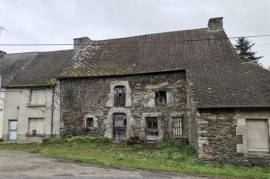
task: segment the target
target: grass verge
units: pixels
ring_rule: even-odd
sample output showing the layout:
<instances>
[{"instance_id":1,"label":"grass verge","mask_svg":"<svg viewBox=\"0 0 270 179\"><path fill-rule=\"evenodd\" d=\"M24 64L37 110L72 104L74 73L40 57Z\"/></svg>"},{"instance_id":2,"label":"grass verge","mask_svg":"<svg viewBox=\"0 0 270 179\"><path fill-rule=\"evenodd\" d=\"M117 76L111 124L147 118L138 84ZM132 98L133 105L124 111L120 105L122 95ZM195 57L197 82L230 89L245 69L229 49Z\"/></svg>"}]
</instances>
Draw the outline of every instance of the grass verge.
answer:
<instances>
[{"instance_id":1,"label":"grass verge","mask_svg":"<svg viewBox=\"0 0 270 179\"><path fill-rule=\"evenodd\" d=\"M66 139L49 140L42 144L0 144L0 150L20 150L38 153L44 156L53 157L61 159L65 159L85 162L87 163L126 168L130 168L154 170L173 172L181 172L206 175L211 176L218 176L239 178L270 178L270 168L236 166L230 165L222 165L217 163L204 161L198 159L193 149L189 146L178 140L168 140L159 143L157 147L153 148L137 147L111 143L111 141L105 138L77 137Z\"/></svg>"}]
</instances>

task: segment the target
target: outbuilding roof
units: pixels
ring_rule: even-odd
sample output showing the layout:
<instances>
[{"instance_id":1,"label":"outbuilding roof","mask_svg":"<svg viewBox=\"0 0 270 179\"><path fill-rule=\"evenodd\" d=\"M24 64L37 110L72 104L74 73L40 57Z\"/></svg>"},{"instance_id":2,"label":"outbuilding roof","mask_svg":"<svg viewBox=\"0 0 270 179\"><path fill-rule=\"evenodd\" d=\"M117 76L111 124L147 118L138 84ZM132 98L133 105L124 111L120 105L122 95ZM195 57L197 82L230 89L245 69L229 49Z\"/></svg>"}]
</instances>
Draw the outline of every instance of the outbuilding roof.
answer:
<instances>
[{"instance_id":1,"label":"outbuilding roof","mask_svg":"<svg viewBox=\"0 0 270 179\"><path fill-rule=\"evenodd\" d=\"M54 84L57 76L61 73L62 69L66 67L66 62L72 58L73 50L63 50L61 51L39 52L25 53L11 54L7 54L0 56L0 70L2 78L2 86L9 87L18 87L39 86L49 86Z\"/></svg>"}]
</instances>

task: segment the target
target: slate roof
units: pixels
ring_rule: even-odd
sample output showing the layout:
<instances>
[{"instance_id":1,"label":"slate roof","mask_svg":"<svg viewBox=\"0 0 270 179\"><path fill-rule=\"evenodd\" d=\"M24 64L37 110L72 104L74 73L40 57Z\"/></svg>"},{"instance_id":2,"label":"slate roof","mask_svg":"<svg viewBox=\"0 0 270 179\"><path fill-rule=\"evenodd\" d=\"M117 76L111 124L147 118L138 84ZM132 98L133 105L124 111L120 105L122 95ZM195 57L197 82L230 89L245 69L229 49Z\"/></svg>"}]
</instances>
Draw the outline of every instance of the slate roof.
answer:
<instances>
[{"instance_id":1,"label":"slate roof","mask_svg":"<svg viewBox=\"0 0 270 179\"><path fill-rule=\"evenodd\" d=\"M9 81L21 70L34 58L36 57L37 53L35 52L31 52L29 53L25 53L7 54L1 54L0 57L0 74L2 78L1 83L2 86L6 86Z\"/></svg>"},{"instance_id":2,"label":"slate roof","mask_svg":"<svg viewBox=\"0 0 270 179\"><path fill-rule=\"evenodd\" d=\"M55 84L55 78L60 74L62 70L65 66L67 61L71 59L73 54L73 50L61 50L63 51L40 52L25 53L13 54L8 54L0 56L0 72L2 76L2 85L6 87L17 87L38 86L49 86Z\"/></svg>"},{"instance_id":3,"label":"slate roof","mask_svg":"<svg viewBox=\"0 0 270 179\"><path fill-rule=\"evenodd\" d=\"M209 32L208 28L199 29L152 34L140 36L100 41L91 41L92 45L87 45L86 47L76 50L73 60L69 62L68 68L63 71L61 78L85 77L119 75L139 73L155 71L163 71L177 69L185 69L189 85L192 90L193 96L197 106L205 107L244 106L270 106L270 72L256 65L240 61L225 33L223 30Z\"/></svg>"}]
</instances>

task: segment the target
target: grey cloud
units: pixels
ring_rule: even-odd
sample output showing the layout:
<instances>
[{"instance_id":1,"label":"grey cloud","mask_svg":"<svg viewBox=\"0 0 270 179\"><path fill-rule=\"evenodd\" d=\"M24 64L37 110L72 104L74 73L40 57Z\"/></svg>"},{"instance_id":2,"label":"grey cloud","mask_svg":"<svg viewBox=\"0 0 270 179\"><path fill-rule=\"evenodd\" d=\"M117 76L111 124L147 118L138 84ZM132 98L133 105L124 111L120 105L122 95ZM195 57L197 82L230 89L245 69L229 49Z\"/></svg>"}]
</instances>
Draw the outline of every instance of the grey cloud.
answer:
<instances>
[{"instance_id":1,"label":"grey cloud","mask_svg":"<svg viewBox=\"0 0 270 179\"><path fill-rule=\"evenodd\" d=\"M3 32L0 38L0 43L72 43L72 38L83 36L88 36L93 39L100 39L113 38L150 33L206 27L207 23L209 17L223 16L225 30L229 36L270 34L270 1L266 0L257 1L251 0L241 0L237 1L233 0L137 0L39 0L29 0L25 1L21 0L0 0L0 26L6 27L8 31ZM254 49L265 57L261 61L265 67L270 66L270 45L260 46L270 42L270 38L250 39L257 43ZM9 52L36 51L40 51L73 48L71 46L25 47L16 47L0 46L1 50Z\"/></svg>"}]
</instances>

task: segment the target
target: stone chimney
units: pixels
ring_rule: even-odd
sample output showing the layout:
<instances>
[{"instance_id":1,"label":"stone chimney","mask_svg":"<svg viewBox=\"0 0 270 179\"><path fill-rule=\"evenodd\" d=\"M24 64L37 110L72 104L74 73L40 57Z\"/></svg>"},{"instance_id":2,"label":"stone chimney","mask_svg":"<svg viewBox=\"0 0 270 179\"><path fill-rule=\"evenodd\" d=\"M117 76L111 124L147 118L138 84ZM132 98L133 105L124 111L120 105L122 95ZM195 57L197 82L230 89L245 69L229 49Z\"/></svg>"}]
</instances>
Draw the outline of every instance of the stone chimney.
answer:
<instances>
[{"instance_id":1,"label":"stone chimney","mask_svg":"<svg viewBox=\"0 0 270 179\"><path fill-rule=\"evenodd\" d=\"M214 18L210 18L208 22L208 30L211 31L216 31L223 30L223 17L218 17Z\"/></svg>"},{"instance_id":2,"label":"stone chimney","mask_svg":"<svg viewBox=\"0 0 270 179\"><path fill-rule=\"evenodd\" d=\"M74 41L74 50L84 47L92 42L92 40L90 38L86 37L82 37L73 39Z\"/></svg>"}]
</instances>

